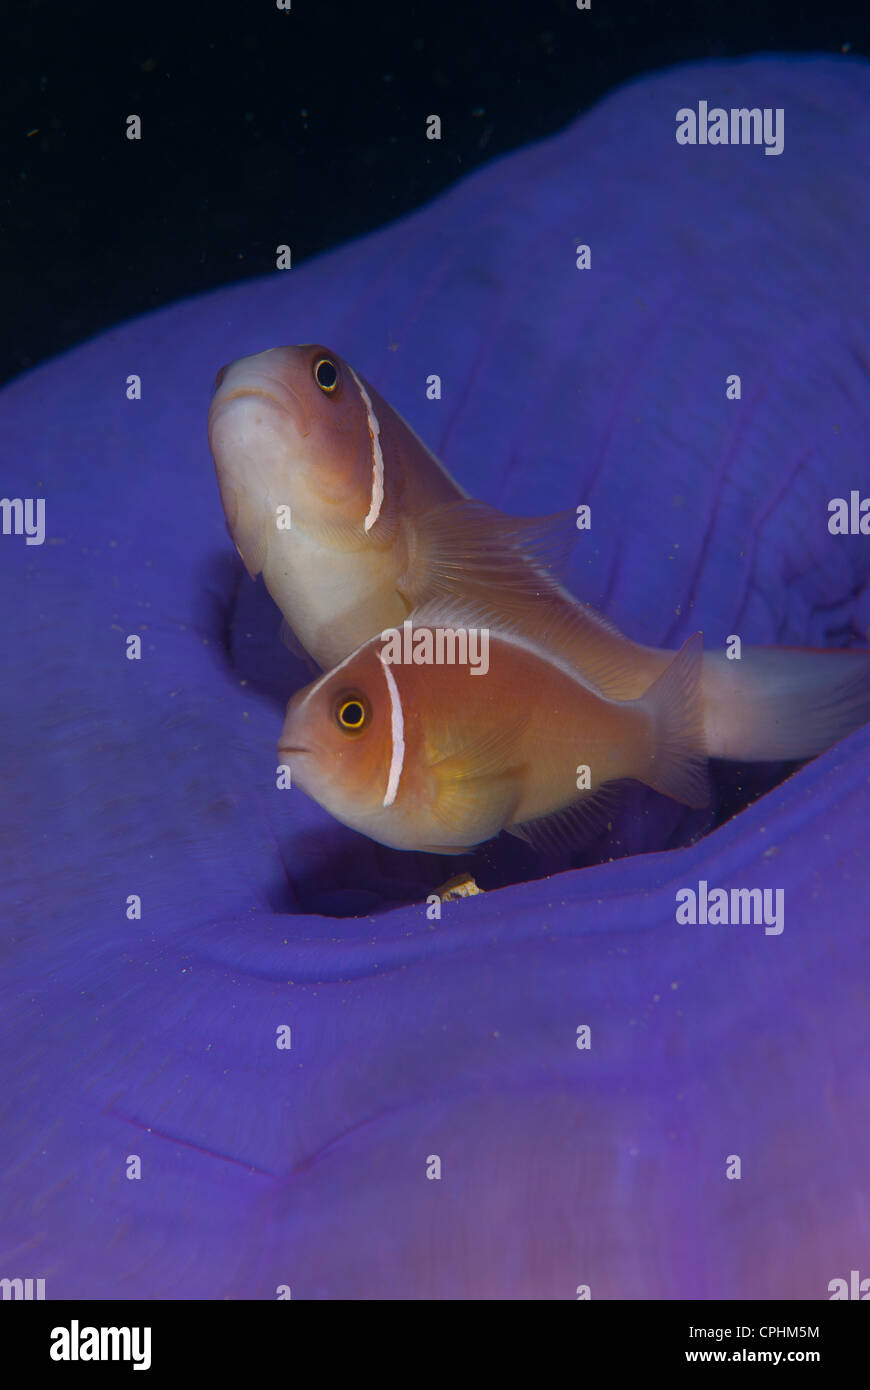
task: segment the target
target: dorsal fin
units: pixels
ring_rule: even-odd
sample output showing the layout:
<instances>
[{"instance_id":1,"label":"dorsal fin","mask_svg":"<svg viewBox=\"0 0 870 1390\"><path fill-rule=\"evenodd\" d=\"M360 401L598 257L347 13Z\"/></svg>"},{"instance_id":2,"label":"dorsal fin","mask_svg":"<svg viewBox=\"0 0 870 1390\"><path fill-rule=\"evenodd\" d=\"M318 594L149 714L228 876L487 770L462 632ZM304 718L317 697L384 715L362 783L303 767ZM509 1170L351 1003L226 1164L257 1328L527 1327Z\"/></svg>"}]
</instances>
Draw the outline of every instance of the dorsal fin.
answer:
<instances>
[{"instance_id":1,"label":"dorsal fin","mask_svg":"<svg viewBox=\"0 0 870 1390\"><path fill-rule=\"evenodd\" d=\"M599 629L586 610L574 601L551 603L544 599L535 599L537 607L526 615L511 613L509 608L473 593L465 597L442 596L431 599L411 612L408 619L414 627L454 627L487 629L492 636L518 641L544 662L552 662L573 679L609 699L637 698L653 681L661 668L671 663L674 653L655 654L660 664L647 678L635 674L631 667L636 653L645 651L616 633L605 649L598 643ZM629 685L632 693L624 693Z\"/></svg>"}]
</instances>

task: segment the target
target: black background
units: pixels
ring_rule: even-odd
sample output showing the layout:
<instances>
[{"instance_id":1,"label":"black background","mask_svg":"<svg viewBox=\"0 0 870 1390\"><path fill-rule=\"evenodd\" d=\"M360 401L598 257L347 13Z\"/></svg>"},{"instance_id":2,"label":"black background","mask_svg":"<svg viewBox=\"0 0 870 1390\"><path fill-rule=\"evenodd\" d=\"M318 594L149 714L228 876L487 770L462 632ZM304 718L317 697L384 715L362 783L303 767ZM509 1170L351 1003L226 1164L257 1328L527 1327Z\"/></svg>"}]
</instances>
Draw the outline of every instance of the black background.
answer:
<instances>
[{"instance_id":1,"label":"black background","mask_svg":"<svg viewBox=\"0 0 870 1390\"><path fill-rule=\"evenodd\" d=\"M578 11L574 0L431 0L293 1L290 13L278 11L273 0L167 5L98 3L65 6L40 0L15 5L6 0L2 56L2 198L0 202L0 299L3 315L0 379L6 379L119 321L184 297L274 269L276 244L289 243L295 267L319 252L402 215L487 159L558 129L614 86L632 76L677 62L763 51L870 52L869 0L834 0L830 3L653 3L649 0L593 0L590 12ZM425 139L425 118L434 112L443 120L441 142ZM143 119L142 141L126 140L126 117L133 112Z\"/></svg>"}]
</instances>

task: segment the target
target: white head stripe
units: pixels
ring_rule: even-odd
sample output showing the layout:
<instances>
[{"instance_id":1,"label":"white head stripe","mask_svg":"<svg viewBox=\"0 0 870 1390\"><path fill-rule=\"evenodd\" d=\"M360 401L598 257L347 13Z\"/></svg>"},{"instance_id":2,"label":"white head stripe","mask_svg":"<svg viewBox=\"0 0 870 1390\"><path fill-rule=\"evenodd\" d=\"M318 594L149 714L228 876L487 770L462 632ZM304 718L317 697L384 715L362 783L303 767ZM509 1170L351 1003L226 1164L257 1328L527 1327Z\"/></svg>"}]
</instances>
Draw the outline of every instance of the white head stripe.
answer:
<instances>
[{"instance_id":1,"label":"white head stripe","mask_svg":"<svg viewBox=\"0 0 870 1390\"><path fill-rule=\"evenodd\" d=\"M372 489L369 510L364 523L364 529L367 533L378 519L384 498L384 462L380 444L380 427L370 399L362 383L352 368L348 368L360 392L366 412L368 430L370 436L372 460Z\"/></svg>"},{"instance_id":2,"label":"white head stripe","mask_svg":"<svg viewBox=\"0 0 870 1390\"><path fill-rule=\"evenodd\" d=\"M392 805L396 797L403 768L405 750L403 713L399 692L394 678L389 666L384 659L383 654L379 652L379 657L386 680L390 700L391 718L391 757L386 790L382 803L384 807Z\"/></svg>"}]
</instances>

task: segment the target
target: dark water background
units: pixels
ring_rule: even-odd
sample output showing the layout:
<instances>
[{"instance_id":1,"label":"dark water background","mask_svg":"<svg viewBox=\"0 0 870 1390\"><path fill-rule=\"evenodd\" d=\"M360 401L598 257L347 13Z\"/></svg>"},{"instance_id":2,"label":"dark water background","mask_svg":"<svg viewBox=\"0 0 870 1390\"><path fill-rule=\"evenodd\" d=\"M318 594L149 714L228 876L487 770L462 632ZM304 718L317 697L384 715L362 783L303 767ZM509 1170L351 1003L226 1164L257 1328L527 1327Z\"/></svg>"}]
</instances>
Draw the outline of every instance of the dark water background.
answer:
<instances>
[{"instance_id":1,"label":"dark water background","mask_svg":"<svg viewBox=\"0 0 870 1390\"><path fill-rule=\"evenodd\" d=\"M777 50L870 53L870 8L865 1L652 4L650 0L593 0L590 12L577 11L575 0L354 1L293 0L290 13L278 12L273 0L209 4L69 5L34 0L4 7L0 61L0 169L0 380L7 379L111 325L175 300L273 270L276 244L291 245L294 265L416 208L486 160L555 131L623 80L678 62ZM143 118L143 140L127 141L124 122L131 112ZM425 139L425 117L439 114L444 136L438 143Z\"/></svg>"}]
</instances>

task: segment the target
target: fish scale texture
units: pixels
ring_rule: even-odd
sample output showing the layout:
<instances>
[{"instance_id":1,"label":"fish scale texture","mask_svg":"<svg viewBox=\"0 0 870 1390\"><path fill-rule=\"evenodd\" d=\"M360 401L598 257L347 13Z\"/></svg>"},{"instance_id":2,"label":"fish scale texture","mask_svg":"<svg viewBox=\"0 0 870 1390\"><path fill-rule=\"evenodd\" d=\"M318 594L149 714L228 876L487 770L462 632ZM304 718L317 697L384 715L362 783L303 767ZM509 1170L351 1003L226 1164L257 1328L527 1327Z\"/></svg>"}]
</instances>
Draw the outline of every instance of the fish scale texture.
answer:
<instances>
[{"instance_id":1,"label":"fish scale texture","mask_svg":"<svg viewBox=\"0 0 870 1390\"><path fill-rule=\"evenodd\" d=\"M649 801L633 857L544 878L526 847L490 848L474 865L505 884L426 919L422 897L457 866L383 849L342 828L299 793L274 788L282 703L309 675L276 641L276 610L242 572L227 540L204 431L216 368L279 342L331 343L399 409L472 495L520 514L591 504L593 530L578 537L568 582L635 639L675 647L699 627L707 640L820 645L865 640L870 624L870 539L827 534L828 499L870 489L870 68L852 59L767 58L690 66L644 78L615 93L557 137L495 162L419 213L299 269L208 295L119 327L24 377L0 394L5 494L46 498L46 544L0 536L2 583L2 1017L0 1277L45 1277L48 1297L271 1299L286 1284L295 1298L569 1298L587 1284L594 1298L826 1298L828 1282L867 1261L870 1092L863 1047L870 990L870 728L859 731L703 839L667 853L661 800ZM675 112L699 102L785 109L785 152L676 145ZM785 930L677 924L674 894L699 884L785 889ZM742 400L725 400L728 374L741 375ZM124 659L130 633L142 636L142 660ZM425 399L429 374L442 375L443 399ZM127 895L142 895L142 920L126 919ZM142 401L124 398L130 373L142 377ZM591 246L592 269L575 269L577 244ZM725 1179L729 1155L741 1157L741 1180ZM141 1157L141 1180L126 1177L129 1155Z\"/></svg>"}]
</instances>

